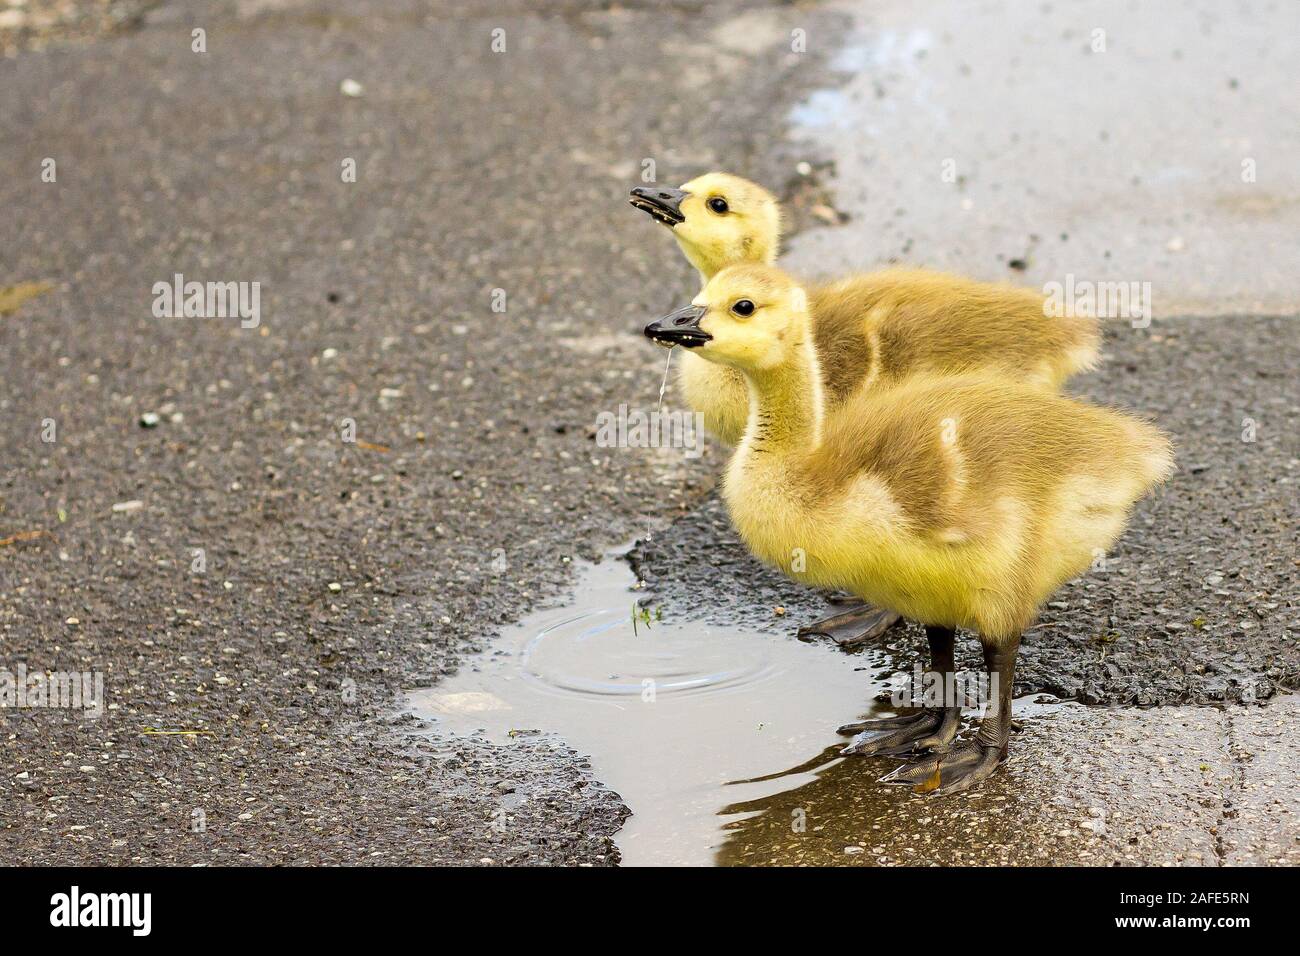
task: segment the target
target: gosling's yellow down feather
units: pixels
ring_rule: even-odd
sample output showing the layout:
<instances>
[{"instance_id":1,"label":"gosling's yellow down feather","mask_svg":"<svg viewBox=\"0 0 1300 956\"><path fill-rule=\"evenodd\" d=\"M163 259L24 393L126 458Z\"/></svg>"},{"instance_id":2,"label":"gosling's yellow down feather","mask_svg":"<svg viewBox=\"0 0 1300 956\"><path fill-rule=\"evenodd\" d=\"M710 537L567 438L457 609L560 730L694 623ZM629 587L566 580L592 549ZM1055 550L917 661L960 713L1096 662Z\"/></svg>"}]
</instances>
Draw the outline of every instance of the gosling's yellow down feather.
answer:
<instances>
[{"instance_id":1,"label":"gosling's yellow down feather","mask_svg":"<svg viewBox=\"0 0 1300 956\"><path fill-rule=\"evenodd\" d=\"M1093 367L1098 360L1100 337L1096 320L1081 316L1048 317L1042 294L1005 284L984 283L928 270L895 268L805 287L813 320L813 340L820 358L827 401L832 408L860 389L895 384L914 373L952 373L985 370L1003 373L1028 384L1058 388L1069 376ZM774 264L778 253L782 219L778 200L759 185L726 173L711 173L684 184L676 211L682 220L670 226L673 236L705 284L724 267L741 263ZM687 405L704 414L706 427L723 442L734 445L743 433L748 413L748 393L741 373L688 353L681 362L679 378ZM722 199L725 213L710 207Z\"/></svg>"}]
</instances>

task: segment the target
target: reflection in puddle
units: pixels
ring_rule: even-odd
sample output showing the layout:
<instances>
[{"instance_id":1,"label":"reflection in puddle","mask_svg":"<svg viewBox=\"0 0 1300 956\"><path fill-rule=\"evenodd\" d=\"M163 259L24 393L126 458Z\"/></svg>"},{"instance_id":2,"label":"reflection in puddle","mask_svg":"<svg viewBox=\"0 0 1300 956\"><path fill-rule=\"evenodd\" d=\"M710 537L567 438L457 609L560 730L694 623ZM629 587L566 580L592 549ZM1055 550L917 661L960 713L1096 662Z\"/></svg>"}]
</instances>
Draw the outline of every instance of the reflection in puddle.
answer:
<instances>
[{"instance_id":1,"label":"reflection in puddle","mask_svg":"<svg viewBox=\"0 0 1300 956\"><path fill-rule=\"evenodd\" d=\"M620 794L634 814L616 838L626 865L870 862L856 851L859 842L906 792L875 783L897 760L838 757L838 726L861 716L882 686L871 677L882 662L866 654L850 656L829 645L801 643L784 634L762 634L671 620L632 623L632 575L622 560L609 560L582 570L575 605L538 613L500 637L499 649L468 663L456 677L410 695L411 709L456 736L480 732L501 743L520 730L554 734L591 759L595 776Z\"/></svg>"}]
</instances>

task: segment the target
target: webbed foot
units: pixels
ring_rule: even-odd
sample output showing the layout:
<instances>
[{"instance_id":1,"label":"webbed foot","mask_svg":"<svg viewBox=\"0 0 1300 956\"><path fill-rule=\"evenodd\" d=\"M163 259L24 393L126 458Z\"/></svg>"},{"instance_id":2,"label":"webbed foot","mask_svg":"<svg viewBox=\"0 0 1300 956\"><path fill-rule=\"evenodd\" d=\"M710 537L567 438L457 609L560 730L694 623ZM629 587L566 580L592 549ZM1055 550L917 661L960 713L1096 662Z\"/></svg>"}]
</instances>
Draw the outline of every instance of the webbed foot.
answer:
<instances>
[{"instance_id":1,"label":"webbed foot","mask_svg":"<svg viewBox=\"0 0 1300 956\"><path fill-rule=\"evenodd\" d=\"M853 647L879 637L900 619L900 615L882 608L864 604L801 627L798 632L799 637L818 635L829 637L842 647Z\"/></svg>"},{"instance_id":2,"label":"webbed foot","mask_svg":"<svg viewBox=\"0 0 1300 956\"><path fill-rule=\"evenodd\" d=\"M946 750L956 736L961 720L961 708L928 709L912 715L856 722L838 728L839 733L857 735L840 753L844 755L894 755L929 749L939 751Z\"/></svg>"},{"instance_id":3,"label":"webbed foot","mask_svg":"<svg viewBox=\"0 0 1300 956\"><path fill-rule=\"evenodd\" d=\"M943 795L964 791L981 782L992 774L1005 756L1005 748L985 745L975 741L935 755L925 757L900 767L880 779L882 783L912 786L914 793L928 793Z\"/></svg>"}]
</instances>

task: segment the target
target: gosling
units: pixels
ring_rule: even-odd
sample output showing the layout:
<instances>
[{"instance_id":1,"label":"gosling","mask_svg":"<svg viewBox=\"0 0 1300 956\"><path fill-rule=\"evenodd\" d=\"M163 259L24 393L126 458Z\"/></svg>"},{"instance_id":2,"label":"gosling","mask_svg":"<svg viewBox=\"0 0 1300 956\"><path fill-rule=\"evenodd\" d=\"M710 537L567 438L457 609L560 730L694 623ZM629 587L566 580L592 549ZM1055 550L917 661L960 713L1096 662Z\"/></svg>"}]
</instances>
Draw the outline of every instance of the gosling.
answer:
<instances>
[{"instance_id":1,"label":"gosling","mask_svg":"<svg viewBox=\"0 0 1300 956\"><path fill-rule=\"evenodd\" d=\"M912 716L842 727L859 732L846 753L929 751L883 779L938 793L962 791L987 778L1005 757L1009 737L1015 661L1021 634L1056 588L1084 570L1120 536L1134 503L1173 472L1169 439L1149 423L1005 377L978 373L947 376L919 372L889 390L865 390L831 407L807 296L787 275L770 266L738 265L721 270L689 306L646 326L647 337L744 375L750 399L746 426L723 478L723 495L733 523L753 554L787 572L812 585L840 588L926 625L933 670L951 678L956 627L977 630L990 680L990 698L974 739L955 746L961 707L951 699Z\"/></svg>"},{"instance_id":2,"label":"gosling","mask_svg":"<svg viewBox=\"0 0 1300 956\"><path fill-rule=\"evenodd\" d=\"M1095 319L1080 316L1048 317L1041 294L1008 285L984 283L926 270L896 268L860 274L807 289L827 406L833 408L863 388L893 386L918 373L952 373L988 370L1054 389L1072 375L1096 366L1101 336ZM774 264L778 253L782 219L778 200L760 185L725 173L710 173L686 183L681 189L643 187L632 190L631 203L668 228L704 285L726 266L739 263ZM704 415L706 428L725 444L736 445L744 432L750 401L743 377L735 368L708 362L690 352L680 363L679 379L687 405ZM864 642L884 632L898 617L869 608L859 608L818 621L800 633L822 633L845 645Z\"/></svg>"}]
</instances>

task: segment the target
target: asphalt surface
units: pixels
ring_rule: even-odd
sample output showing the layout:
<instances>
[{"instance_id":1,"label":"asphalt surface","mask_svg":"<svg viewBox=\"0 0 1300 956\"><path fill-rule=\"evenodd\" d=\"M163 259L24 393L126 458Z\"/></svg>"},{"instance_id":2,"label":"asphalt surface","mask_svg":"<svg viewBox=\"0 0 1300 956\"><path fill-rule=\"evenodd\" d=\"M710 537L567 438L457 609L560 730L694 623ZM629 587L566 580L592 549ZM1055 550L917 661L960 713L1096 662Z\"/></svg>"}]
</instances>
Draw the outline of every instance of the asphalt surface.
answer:
<instances>
[{"instance_id":1,"label":"asphalt surface","mask_svg":"<svg viewBox=\"0 0 1300 956\"><path fill-rule=\"evenodd\" d=\"M840 193L854 229L867 223L848 199L866 175L829 151L786 141L787 109L807 93L843 83L826 65L848 22L842 10L713 5L511 4L486 17L471 3L163 3L131 31L0 60L0 160L0 287L48 282L49 291L1 299L0 428L8 464L0 480L0 538L42 531L0 546L0 666L102 672L110 709L100 721L62 711L0 710L0 863L616 863L611 837L628 812L574 753L538 738L497 745L407 734L399 691L432 684L533 606L563 595L574 560L639 537L632 563L667 614L787 628L826 609L823 599L754 566L729 533L711 489L721 450L690 463L675 452L595 447L595 412L656 401L663 355L638 337L641 325L694 290L675 248L623 202L647 157L669 184L718 166L771 183L790 198L797 227L811 226ZM1068 586L1025 642L1020 687L1080 702L1163 707L1111 710L1067 704L1028 722L1014 762L977 797L938 803L871 791L872 761L839 761L830 772L860 777L865 800L893 800L892 833L859 841L865 862L1275 862L1294 854L1294 753L1277 728L1293 726L1296 679L1296 348L1294 321L1240 310L1108 330L1109 361L1075 390L1149 413L1176 436L1181 469L1166 489L1145 503L1105 569ZM261 282L261 324L152 316L154 282L187 279ZM887 635L890 665L908 666L920 647L912 629ZM791 16L815 39L804 56L784 52ZM754 860L742 833L719 856L730 863ZM207 54L190 51L194 26L207 30ZM41 182L44 158L57 159L57 183ZM358 181L341 182L340 164L354 157ZM491 52L493 29L505 29L506 53ZM343 419L355 420L357 444L341 439ZM815 251L834 230L807 231ZM827 267L858 259L847 245Z\"/></svg>"},{"instance_id":2,"label":"asphalt surface","mask_svg":"<svg viewBox=\"0 0 1300 956\"><path fill-rule=\"evenodd\" d=\"M0 487L0 534L46 532L0 548L0 638L5 666L102 672L111 709L97 722L64 711L6 710L0 717L0 859L7 863L177 863L613 862L611 837L626 812L573 755L527 739L507 748L407 740L396 712L400 688L432 683L503 623L564 588L573 556L592 556L681 510L709 478L704 468L679 474L676 455L594 447L594 410L654 400L663 356L639 338L640 326L691 287L674 253L624 201L648 157L669 182L718 164L771 182L794 164L778 147L782 109L814 76L813 59L728 55L716 71L698 54L735 5L609 8L603 3L516 4L483 17L474 3L163 4L134 31L0 60L0 208L5 209L0 285L47 281L53 287L4 315L0 428L7 461ZM261 282L261 327L243 330L235 319L155 319L152 286L178 273L197 280ZM190 51L193 25L206 29L207 54ZM43 158L57 160L57 182L40 181ZM341 440L342 419L355 419L357 445ZM356 158L357 182L340 180L346 157ZM490 51L494 28L505 29L506 53ZM55 419L57 441L41 441L44 419ZM506 312L493 312L493 289L506 290ZM194 548L204 549L206 572L193 574ZM346 79L362 84L360 97L340 93ZM493 825L509 793L507 826Z\"/></svg>"}]
</instances>

